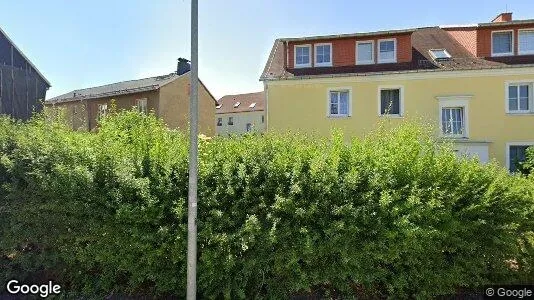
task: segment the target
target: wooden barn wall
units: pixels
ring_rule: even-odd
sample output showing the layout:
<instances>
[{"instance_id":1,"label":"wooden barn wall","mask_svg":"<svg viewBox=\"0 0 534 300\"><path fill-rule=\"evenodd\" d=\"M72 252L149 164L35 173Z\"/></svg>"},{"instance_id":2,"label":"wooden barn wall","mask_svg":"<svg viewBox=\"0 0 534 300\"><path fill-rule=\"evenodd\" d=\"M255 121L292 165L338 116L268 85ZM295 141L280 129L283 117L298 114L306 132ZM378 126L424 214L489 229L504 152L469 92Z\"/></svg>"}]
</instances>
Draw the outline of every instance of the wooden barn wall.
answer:
<instances>
[{"instance_id":1,"label":"wooden barn wall","mask_svg":"<svg viewBox=\"0 0 534 300\"><path fill-rule=\"evenodd\" d=\"M25 120L29 119L34 111L38 112L42 110L42 105L41 101L45 99L48 86L35 70L10 43L4 35L0 32L0 114L6 114L18 119Z\"/></svg>"}]
</instances>

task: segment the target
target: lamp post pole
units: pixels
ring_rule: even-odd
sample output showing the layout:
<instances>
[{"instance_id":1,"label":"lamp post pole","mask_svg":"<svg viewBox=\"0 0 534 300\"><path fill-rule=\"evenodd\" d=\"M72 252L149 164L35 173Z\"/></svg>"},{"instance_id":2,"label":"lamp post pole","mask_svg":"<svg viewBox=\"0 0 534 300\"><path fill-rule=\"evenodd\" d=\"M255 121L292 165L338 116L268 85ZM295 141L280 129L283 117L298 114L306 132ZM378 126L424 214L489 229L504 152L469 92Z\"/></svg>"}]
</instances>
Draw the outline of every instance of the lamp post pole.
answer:
<instances>
[{"instance_id":1,"label":"lamp post pole","mask_svg":"<svg viewBox=\"0 0 534 300\"><path fill-rule=\"evenodd\" d=\"M188 245L187 250L187 300L196 300L196 279L197 257L197 226L196 222L197 216L198 161L198 0L191 0L191 61L190 84L190 138L189 161L189 178L188 201L188 232L187 241Z\"/></svg>"}]
</instances>

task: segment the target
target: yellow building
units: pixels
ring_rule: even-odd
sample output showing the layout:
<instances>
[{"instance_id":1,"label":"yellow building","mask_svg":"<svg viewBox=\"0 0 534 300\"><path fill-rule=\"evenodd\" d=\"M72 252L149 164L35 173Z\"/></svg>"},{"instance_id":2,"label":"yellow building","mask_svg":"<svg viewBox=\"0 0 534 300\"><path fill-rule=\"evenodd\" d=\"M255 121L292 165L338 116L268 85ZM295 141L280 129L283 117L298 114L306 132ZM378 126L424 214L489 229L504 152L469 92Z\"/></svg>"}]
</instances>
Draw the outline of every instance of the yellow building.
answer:
<instances>
[{"instance_id":1,"label":"yellow building","mask_svg":"<svg viewBox=\"0 0 534 300\"><path fill-rule=\"evenodd\" d=\"M64 109L67 119L75 130L92 130L97 127L97 121L99 117L107 113L111 107L112 101L118 109L131 109L135 107L140 111L146 113L151 111L165 122L170 128L184 130L188 129L189 118L190 80L189 64L184 60L180 60L176 73L141 79L121 82L100 86L76 90L69 93L52 98L45 101L45 106ZM209 136L215 136L215 128L214 124L216 100L199 79L199 133Z\"/></svg>"},{"instance_id":2,"label":"yellow building","mask_svg":"<svg viewBox=\"0 0 534 300\"><path fill-rule=\"evenodd\" d=\"M294 130L329 135L332 128L340 128L349 136L363 136L375 127L380 120L386 119L395 124L411 117L421 117L435 124L439 136L454 143L458 153L478 157L483 163L494 159L514 171L517 162L524 159L526 147L534 144L534 20L513 21L510 14L501 14L491 23L463 26L437 27L328 36L280 39L276 40L261 78L266 92L267 127L269 131Z\"/></svg>"},{"instance_id":3,"label":"yellow building","mask_svg":"<svg viewBox=\"0 0 534 300\"><path fill-rule=\"evenodd\" d=\"M218 136L219 135L242 134L248 132L263 132L265 129L265 118L264 103L265 96L263 92L259 92L255 93L251 93L234 95L227 95L218 100L216 108L216 131Z\"/></svg>"}]
</instances>

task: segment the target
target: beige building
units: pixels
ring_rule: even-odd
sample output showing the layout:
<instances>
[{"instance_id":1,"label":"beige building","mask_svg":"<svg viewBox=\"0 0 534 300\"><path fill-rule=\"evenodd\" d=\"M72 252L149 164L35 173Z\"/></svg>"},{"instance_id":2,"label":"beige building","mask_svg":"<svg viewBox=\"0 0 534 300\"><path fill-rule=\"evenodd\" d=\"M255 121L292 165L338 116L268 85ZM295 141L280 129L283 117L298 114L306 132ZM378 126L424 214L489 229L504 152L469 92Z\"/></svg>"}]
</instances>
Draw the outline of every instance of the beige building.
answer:
<instances>
[{"instance_id":1,"label":"beige building","mask_svg":"<svg viewBox=\"0 0 534 300\"><path fill-rule=\"evenodd\" d=\"M152 112L161 119L171 128L187 130L189 117L190 74L189 65L184 61L180 61L177 72L166 75L121 82L100 86L76 90L45 101L47 107L64 108L67 119L75 130L92 130L97 127L99 117L106 114L110 109L113 102L117 109L130 109L135 107L140 111L145 113ZM201 81L199 81L199 133L209 136L215 135L215 128L214 124L216 100Z\"/></svg>"},{"instance_id":2,"label":"beige building","mask_svg":"<svg viewBox=\"0 0 534 300\"><path fill-rule=\"evenodd\" d=\"M265 117L264 102L265 96L263 92L256 92L258 93L253 93L233 95L227 95L218 100L216 110L216 129L217 135L242 134L248 132L261 132L265 131Z\"/></svg>"}]
</instances>

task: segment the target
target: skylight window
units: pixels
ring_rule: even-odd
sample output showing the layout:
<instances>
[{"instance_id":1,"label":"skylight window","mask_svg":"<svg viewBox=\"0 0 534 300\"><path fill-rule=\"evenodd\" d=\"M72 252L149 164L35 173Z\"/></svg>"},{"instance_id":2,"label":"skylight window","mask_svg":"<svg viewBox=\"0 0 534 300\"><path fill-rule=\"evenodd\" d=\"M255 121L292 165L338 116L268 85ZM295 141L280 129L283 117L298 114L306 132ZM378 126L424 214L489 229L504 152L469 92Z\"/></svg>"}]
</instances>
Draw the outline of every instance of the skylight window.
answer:
<instances>
[{"instance_id":1,"label":"skylight window","mask_svg":"<svg viewBox=\"0 0 534 300\"><path fill-rule=\"evenodd\" d=\"M431 56L436 60L443 60L450 59L451 57L451 56L447 51L446 49L433 49L429 50Z\"/></svg>"},{"instance_id":2,"label":"skylight window","mask_svg":"<svg viewBox=\"0 0 534 300\"><path fill-rule=\"evenodd\" d=\"M234 108L237 108L240 104L240 102L236 102L234 105Z\"/></svg>"},{"instance_id":3,"label":"skylight window","mask_svg":"<svg viewBox=\"0 0 534 300\"><path fill-rule=\"evenodd\" d=\"M222 104L220 104L216 106L216 109L220 109L222 106Z\"/></svg>"},{"instance_id":4,"label":"skylight window","mask_svg":"<svg viewBox=\"0 0 534 300\"><path fill-rule=\"evenodd\" d=\"M256 105L256 103L253 103L249 105L249 108L254 108Z\"/></svg>"}]
</instances>

